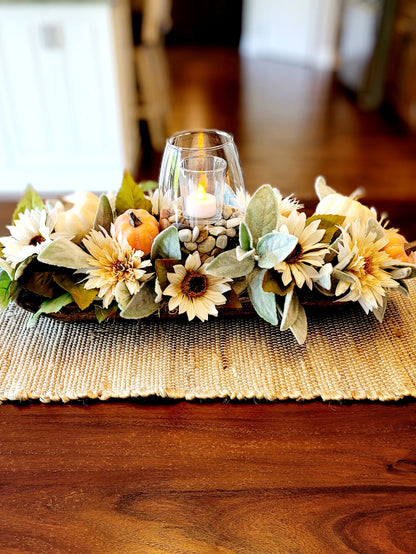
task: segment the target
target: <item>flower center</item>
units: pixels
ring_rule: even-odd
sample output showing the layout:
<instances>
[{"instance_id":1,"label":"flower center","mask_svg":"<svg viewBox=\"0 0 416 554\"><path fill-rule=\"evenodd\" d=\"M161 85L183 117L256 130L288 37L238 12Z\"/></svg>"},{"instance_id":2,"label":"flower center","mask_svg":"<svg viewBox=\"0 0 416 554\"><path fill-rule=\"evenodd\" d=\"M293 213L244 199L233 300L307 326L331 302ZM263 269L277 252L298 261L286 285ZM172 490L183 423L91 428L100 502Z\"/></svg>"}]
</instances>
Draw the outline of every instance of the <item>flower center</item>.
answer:
<instances>
[{"instance_id":1,"label":"flower center","mask_svg":"<svg viewBox=\"0 0 416 554\"><path fill-rule=\"evenodd\" d=\"M183 293L189 297L194 298L200 297L204 295L208 288L208 281L207 277L203 274L192 271L188 271L181 284L181 289Z\"/></svg>"},{"instance_id":2,"label":"flower center","mask_svg":"<svg viewBox=\"0 0 416 554\"><path fill-rule=\"evenodd\" d=\"M118 259L113 263L112 267L113 273L117 278L122 279L126 273L130 272L131 268L129 264Z\"/></svg>"},{"instance_id":3,"label":"flower center","mask_svg":"<svg viewBox=\"0 0 416 554\"><path fill-rule=\"evenodd\" d=\"M373 266L372 259L370 258L365 258L364 265L364 273L367 274L372 274L373 272Z\"/></svg>"},{"instance_id":4,"label":"flower center","mask_svg":"<svg viewBox=\"0 0 416 554\"><path fill-rule=\"evenodd\" d=\"M293 264L297 262L302 258L303 250L301 244L298 242L293 250L285 260L285 262L289 264Z\"/></svg>"},{"instance_id":5,"label":"flower center","mask_svg":"<svg viewBox=\"0 0 416 554\"><path fill-rule=\"evenodd\" d=\"M40 244L45 241L45 238L41 235L37 235L33 237L32 238L29 243L30 246L35 246L39 244Z\"/></svg>"}]
</instances>

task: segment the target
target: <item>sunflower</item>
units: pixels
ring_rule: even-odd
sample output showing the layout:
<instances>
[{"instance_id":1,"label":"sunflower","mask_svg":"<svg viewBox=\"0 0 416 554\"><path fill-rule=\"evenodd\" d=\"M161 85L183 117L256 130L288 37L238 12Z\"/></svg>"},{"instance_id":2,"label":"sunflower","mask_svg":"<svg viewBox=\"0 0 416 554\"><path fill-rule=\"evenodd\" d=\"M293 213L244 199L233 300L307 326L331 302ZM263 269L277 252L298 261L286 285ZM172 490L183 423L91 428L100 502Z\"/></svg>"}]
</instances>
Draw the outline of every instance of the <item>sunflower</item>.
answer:
<instances>
[{"instance_id":1,"label":"sunflower","mask_svg":"<svg viewBox=\"0 0 416 554\"><path fill-rule=\"evenodd\" d=\"M280 216L287 218L293 211L297 211L303 208L303 205L295 198L293 194L286 197L283 197L278 188L273 188L274 193L278 201Z\"/></svg>"},{"instance_id":2,"label":"sunflower","mask_svg":"<svg viewBox=\"0 0 416 554\"><path fill-rule=\"evenodd\" d=\"M312 221L309 225L306 225L306 214L292 211L286 219L284 224L280 226L279 231L288 233L298 238L298 242L294 249L285 260L274 266L275 270L281 273L282 281L285 287L294 280L297 287L301 288L305 283L312 291L313 282L319 279L320 275L316 268L321 268L324 264L324 257L329 251L326 244L320 242L325 233L324 229L318 229L321 220Z\"/></svg>"},{"instance_id":3,"label":"sunflower","mask_svg":"<svg viewBox=\"0 0 416 554\"><path fill-rule=\"evenodd\" d=\"M367 230L366 222L357 220L343 229L338 248L338 263L334 268L340 271L341 278L337 284L335 291L336 296L345 295L337 301L358 301L366 313L382 306L386 290L399 286L398 282L393 279L387 270L394 266L395 262L383 249L388 242L387 235L377 236L376 232ZM342 279L343 274L346 278Z\"/></svg>"},{"instance_id":4,"label":"sunflower","mask_svg":"<svg viewBox=\"0 0 416 554\"><path fill-rule=\"evenodd\" d=\"M85 270L88 276L84 284L86 289L99 289L98 297L102 299L104 308L107 308L115 297L120 287L125 285L131 295L137 293L145 282L152 277L154 273L147 273L145 268L151 265L150 260L142 260L143 252L139 250L134 250L120 235L116 238L113 224L109 235L104 229L100 231L92 230L82 242L90 254L88 262L91 267Z\"/></svg>"},{"instance_id":5,"label":"sunflower","mask_svg":"<svg viewBox=\"0 0 416 554\"><path fill-rule=\"evenodd\" d=\"M56 218L54 214L50 214L44 209L35 208L31 210L26 209L25 211L19 214L13 225L7 227L10 232L10 236L0 237L0 242L3 246L3 255L6 260L13 268L31 256L40 254L53 240L61 235L53 232Z\"/></svg>"},{"instance_id":6,"label":"sunflower","mask_svg":"<svg viewBox=\"0 0 416 554\"><path fill-rule=\"evenodd\" d=\"M189 321L197 317L202 321L208 320L208 315L219 315L215 306L225 304L227 298L222 294L232 288L227 283L232 280L211 275L206 272L206 267L208 263L201 265L199 253L196 252L188 256L184 265L177 264L173 267L174 273L168 273L167 277L170 283L164 291L164 294L171 297L168 305L170 312L179 306L179 314L186 313Z\"/></svg>"}]
</instances>

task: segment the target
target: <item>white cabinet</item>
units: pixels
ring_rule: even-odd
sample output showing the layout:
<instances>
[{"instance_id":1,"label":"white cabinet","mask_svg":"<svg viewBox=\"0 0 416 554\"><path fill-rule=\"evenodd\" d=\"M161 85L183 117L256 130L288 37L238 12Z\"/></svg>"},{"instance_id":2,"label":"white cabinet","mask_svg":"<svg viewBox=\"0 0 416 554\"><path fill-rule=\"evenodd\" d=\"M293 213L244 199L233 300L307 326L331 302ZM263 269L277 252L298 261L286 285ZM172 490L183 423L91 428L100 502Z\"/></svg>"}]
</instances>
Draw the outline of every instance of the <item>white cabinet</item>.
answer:
<instances>
[{"instance_id":1,"label":"white cabinet","mask_svg":"<svg viewBox=\"0 0 416 554\"><path fill-rule=\"evenodd\" d=\"M0 196L20 194L29 182L40 192L68 191L82 188L97 191L118 188L125 168L133 171L139 154L139 132L135 114L135 78L129 2L117 1L61 2L17 2L0 4Z\"/></svg>"}]
</instances>

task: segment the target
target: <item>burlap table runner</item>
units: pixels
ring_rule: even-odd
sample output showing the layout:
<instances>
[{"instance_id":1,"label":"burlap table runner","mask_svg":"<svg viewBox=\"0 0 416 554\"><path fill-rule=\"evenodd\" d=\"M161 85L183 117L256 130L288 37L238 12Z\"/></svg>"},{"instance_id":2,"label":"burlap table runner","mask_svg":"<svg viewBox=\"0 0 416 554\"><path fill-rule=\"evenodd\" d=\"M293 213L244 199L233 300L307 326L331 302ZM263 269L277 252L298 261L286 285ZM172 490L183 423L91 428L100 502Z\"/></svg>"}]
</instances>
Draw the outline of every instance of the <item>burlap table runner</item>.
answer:
<instances>
[{"instance_id":1,"label":"burlap table runner","mask_svg":"<svg viewBox=\"0 0 416 554\"><path fill-rule=\"evenodd\" d=\"M0 400L40 399L44 401L77 399L85 397L105 399L155 395L186 399L228 397L232 398L309 399L320 397L325 400L360 399L396 400L406 396L416 396L416 284L411 283L411 298L407 299L395 293L391 294L384 323L380 325L371 314L368 318L356 304L342 310L314 311L309 314L309 332L307 344L299 346L289 331L283 332L257 318L211 320L207 323L170 321L150 322L67 323L41 318L34 327L26 328L31 315L15 305L0 315Z\"/></svg>"}]
</instances>

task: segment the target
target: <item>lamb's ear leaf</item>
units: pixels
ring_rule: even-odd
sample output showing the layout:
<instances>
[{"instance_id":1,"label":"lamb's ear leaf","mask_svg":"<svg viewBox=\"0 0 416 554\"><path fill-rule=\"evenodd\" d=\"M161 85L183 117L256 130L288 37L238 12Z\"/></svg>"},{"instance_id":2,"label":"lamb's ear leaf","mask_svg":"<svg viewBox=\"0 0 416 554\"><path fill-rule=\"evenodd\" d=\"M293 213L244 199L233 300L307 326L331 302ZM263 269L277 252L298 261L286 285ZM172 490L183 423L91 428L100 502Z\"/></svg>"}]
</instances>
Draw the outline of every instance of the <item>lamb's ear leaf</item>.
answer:
<instances>
[{"instance_id":1,"label":"lamb's ear leaf","mask_svg":"<svg viewBox=\"0 0 416 554\"><path fill-rule=\"evenodd\" d=\"M58 238L46 247L38 256L38 260L46 264L73 269L82 269L88 267L89 255L84 250L68 239L64 238Z\"/></svg>"},{"instance_id":2,"label":"lamb's ear leaf","mask_svg":"<svg viewBox=\"0 0 416 554\"><path fill-rule=\"evenodd\" d=\"M250 274L253 270L255 266L254 253L240 260L236 257L236 249L232 249L221 253L217 256L207 265L206 270L209 273L218 277L231 278L235 278L244 277Z\"/></svg>"},{"instance_id":3,"label":"lamb's ear leaf","mask_svg":"<svg viewBox=\"0 0 416 554\"><path fill-rule=\"evenodd\" d=\"M273 232L261 237L258 242L257 251L259 258L258 265L263 268L270 269L285 259L295 248L298 242L298 238L287 233Z\"/></svg>"},{"instance_id":4,"label":"lamb's ear leaf","mask_svg":"<svg viewBox=\"0 0 416 554\"><path fill-rule=\"evenodd\" d=\"M242 250L249 251L253 249L253 239L250 231L246 223L241 221L239 231L239 244Z\"/></svg>"},{"instance_id":5,"label":"lamb's ear leaf","mask_svg":"<svg viewBox=\"0 0 416 554\"><path fill-rule=\"evenodd\" d=\"M259 239L265 235L277 229L279 221L280 215L277 198L270 185L262 185L255 193L248 204L245 218L245 222L252 236L254 246L256 246Z\"/></svg>"},{"instance_id":6,"label":"lamb's ear leaf","mask_svg":"<svg viewBox=\"0 0 416 554\"><path fill-rule=\"evenodd\" d=\"M265 292L263 289L263 280L266 270L264 269L255 268L247 277L247 288L252 305L259 316L268 322L274 325L278 323L275 297L274 293Z\"/></svg>"},{"instance_id":7,"label":"lamb's ear leaf","mask_svg":"<svg viewBox=\"0 0 416 554\"><path fill-rule=\"evenodd\" d=\"M128 304L120 313L121 317L128 319L141 319L149 316L155 312L158 308L159 304L155 302L156 295L154 289L149 283L145 283L138 292L133 296Z\"/></svg>"},{"instance_id":8,"label":"lamb's ear leaf","mask_svg":"<svg viewBox=\"0 0 416 554\"><path fill-rule=\"evenodd\" d=\"M160 259L172 259L181 260L181 250L178 232L177 228L173 226L169 226L156 236L152 245L151 254L151 260Z\"/></svg>"},{"instance_id":9,"label":"lamb's ear leaf","mask_svg":"<svg viewBox=\"0 0 416 554\"><path fill-rule=\"evenodd\" d=\"M102 194L100 197L96 214L93 226L93 229L98 230L102 227L109 233L110 232L111 224L113 221L113 213L110 202L106 194Z\"/></svg>"}]
</instances>

